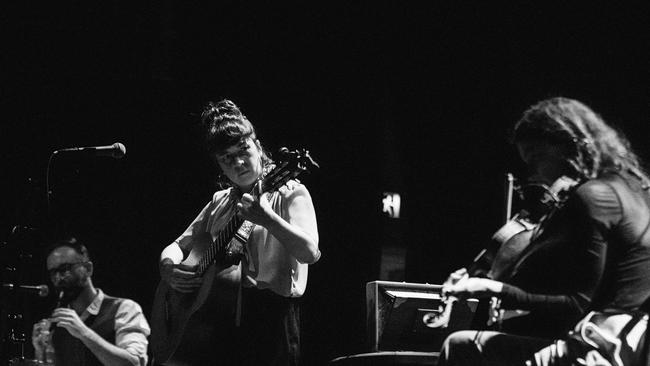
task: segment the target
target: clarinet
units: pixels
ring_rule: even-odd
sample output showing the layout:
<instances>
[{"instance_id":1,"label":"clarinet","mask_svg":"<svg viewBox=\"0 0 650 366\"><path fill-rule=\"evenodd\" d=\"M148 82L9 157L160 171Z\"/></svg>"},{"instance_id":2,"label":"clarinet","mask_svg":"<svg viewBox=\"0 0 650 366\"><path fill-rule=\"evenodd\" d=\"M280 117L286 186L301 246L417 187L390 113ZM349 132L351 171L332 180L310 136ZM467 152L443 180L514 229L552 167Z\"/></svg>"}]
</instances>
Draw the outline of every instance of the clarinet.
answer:
<instances>
[{"instance_id":1,"label":"clarinet","mask_svg":"<svg viewBox=\"0 0 650 366\"><path fill-rule=\"evenodd\" d=\"M59 308L63 305L63 299L65 294L64 290L60 290L58 296L57 301L54 309ZM57 323L51 322L50 327L50 332L52 332L55 328Z\"/></svg>"},{"instance_id":2,"label":"clarinet","mask_svg":"<svg viewBox=\"0 0 650 366\"><path fill-rule=\"evenodd\" d=\"M55 350L52 341L52 336L54 331L56 327L56 323L50 322L49 326L48 337L45 344L44 357L45 364L54 365L55 359ZM55 309L60 307L63 305L63 301L65 293L62 289L58 294L57 303L56 301Z\"/></svg>"}]
</instances>

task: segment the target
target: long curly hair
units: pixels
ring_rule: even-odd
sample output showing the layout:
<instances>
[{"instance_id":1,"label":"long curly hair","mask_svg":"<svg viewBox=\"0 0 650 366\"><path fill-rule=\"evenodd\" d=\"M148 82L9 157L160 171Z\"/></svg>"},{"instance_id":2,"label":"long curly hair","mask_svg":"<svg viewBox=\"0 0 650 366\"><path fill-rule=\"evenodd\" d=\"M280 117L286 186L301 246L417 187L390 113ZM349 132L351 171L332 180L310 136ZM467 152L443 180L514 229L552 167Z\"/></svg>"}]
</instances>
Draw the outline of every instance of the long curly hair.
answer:
<instances>
[{"instance_id":1,"label":"long curly hair","mask_svg":"<svg viewBox=\"0 0 650 366\"><path fill-rule=\"evenodd\" d=\"M642 166L640 159L632 150L629 142L625 136L607 124L601 117L585 104L577 100L561 97L556 97L538 102L526 110L520 120L515 124L512 136L513 142L526 141L543 141L566 146L570 152L567 161L575 170L577 177L585 179L597 178L606 172L617 171L626 171L641 180L646 190L648 186L648 176Z\"/></svg>"}]
</instances>

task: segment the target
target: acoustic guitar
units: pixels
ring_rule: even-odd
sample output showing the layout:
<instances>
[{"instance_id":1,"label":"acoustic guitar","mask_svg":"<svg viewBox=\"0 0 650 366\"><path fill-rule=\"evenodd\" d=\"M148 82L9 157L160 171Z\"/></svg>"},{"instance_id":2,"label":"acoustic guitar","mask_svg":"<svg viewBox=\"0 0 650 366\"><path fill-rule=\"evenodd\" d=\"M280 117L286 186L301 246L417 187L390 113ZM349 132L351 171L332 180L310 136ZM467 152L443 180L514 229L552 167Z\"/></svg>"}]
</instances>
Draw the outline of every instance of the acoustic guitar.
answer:
<instances>
[{"instance_id":1,"label":"acoustic guitar","mask_svg":"<svg viewBox=\"0 0 650 366\"><path fill-rule=\"evenodd\" d=\"M218 332L219 324L226 322L234 323L237 299L241 275L239 263L244 254L246 241L255 225L234 214L213 240L211 234L207 232L193 237L192 249L182 264L190 268L195 268L198 275L202 276L202 284L195 293L182 293L172 289L166 281L160 281L155 294L151 319L151 349L156 363L167 365L193 365L203 358L206 350L213 350L219 341L219 337L229 337ZM275 167L262 178L261 193L275 191L292 179L319 166L305 149L290 151L283 147L279 152Z\"/></svg>"}]
</instances>

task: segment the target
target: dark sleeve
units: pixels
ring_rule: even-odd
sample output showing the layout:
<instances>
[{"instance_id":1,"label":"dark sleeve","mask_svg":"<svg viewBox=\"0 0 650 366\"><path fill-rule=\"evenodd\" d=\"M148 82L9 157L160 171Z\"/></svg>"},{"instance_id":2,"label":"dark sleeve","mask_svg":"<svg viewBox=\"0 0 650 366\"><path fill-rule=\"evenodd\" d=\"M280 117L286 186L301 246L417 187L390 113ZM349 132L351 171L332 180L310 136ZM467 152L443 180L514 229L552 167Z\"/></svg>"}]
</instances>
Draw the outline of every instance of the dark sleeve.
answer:
<instances>
[{"instance_id":1,"label":"dark sleeve","mask_svg":"<svg viewBox=\"0 0 650 366\"><path fill-rule=\"evenodd\" d=\"M621 218L621 206L617 195L610 185L599 181L589 181L578 188L572 198L563 209L567 210L565 218L570 221L570 225L560 225L572 233L561 233L570 239L570 243L562 243L573 247L573 251L567 250L566 255L570 257L563 261L565 269L555 263L549 263L548 268L540 270L540 276L544 276L543 270L566 272L565 282L562 286L565 292L559 291L553 294L532 293L515 286L505 284L501 297L504 308L528 310L532 311L565 316L580 317L588 309L603 276L607 254L607 239L610 233Z\"/></svg>"}]
</instances>

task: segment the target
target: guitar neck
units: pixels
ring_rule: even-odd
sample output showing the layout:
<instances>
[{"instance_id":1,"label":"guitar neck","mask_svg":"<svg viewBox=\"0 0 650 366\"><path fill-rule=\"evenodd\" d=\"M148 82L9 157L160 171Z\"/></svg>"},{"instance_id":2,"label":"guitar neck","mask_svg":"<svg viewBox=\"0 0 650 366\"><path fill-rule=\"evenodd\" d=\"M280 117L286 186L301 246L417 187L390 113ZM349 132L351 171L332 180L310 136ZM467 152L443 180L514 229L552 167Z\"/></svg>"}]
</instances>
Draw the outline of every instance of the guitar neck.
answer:
<instances>
[{"instance_id":1,"label":"guitar neck","mask_svg":"<svg viewBox=\"0 0 650 366\"><path fill-rule=\"evenodd\" d=\"M197 272L201 276L213 262L217 259L217 255L223 255L225 249L228 245L244 222L242 218L235 214L218 234L216 238L212 242L208 249L200 261Z\"/></svg>"},{"instance_id":2,"label":"guitar neck","mask_svg":"<svg viewBox=\"0 0 650 366\"><path fill-rule=\"evenodd\" d=\"M300 174L308 170L307 167L319 167L309 155L308 151L304 150L301 152L290 152L286 149L285 153L292 158L287 161L283 161L272 167L271 171L267 172L262 180L261 192L271 192L276 190L291 179L295 178ZM242 226L246 221L235 214L218 234L216 239L214 239L205 254L201 259L197 271L201 276L213 262L226 254L225 251ZM243 231L249 233L254 225L248 222ZM243 243L248 237L243 237Z\"/></svg>"}]
</instances>

